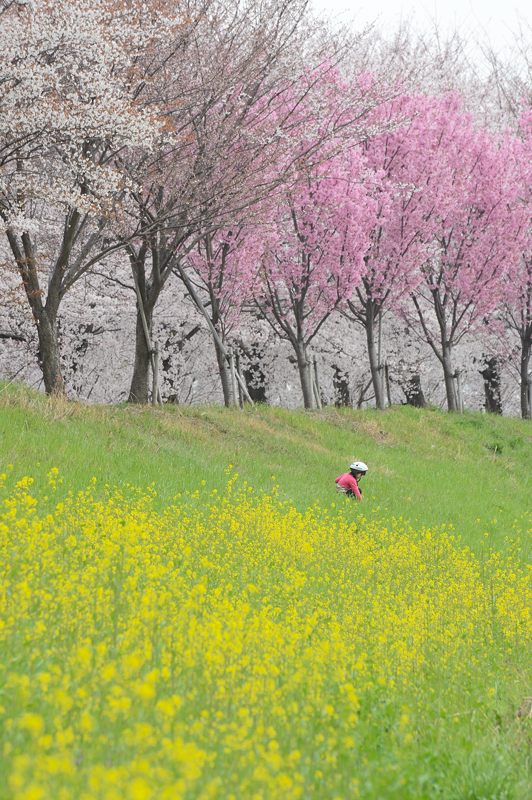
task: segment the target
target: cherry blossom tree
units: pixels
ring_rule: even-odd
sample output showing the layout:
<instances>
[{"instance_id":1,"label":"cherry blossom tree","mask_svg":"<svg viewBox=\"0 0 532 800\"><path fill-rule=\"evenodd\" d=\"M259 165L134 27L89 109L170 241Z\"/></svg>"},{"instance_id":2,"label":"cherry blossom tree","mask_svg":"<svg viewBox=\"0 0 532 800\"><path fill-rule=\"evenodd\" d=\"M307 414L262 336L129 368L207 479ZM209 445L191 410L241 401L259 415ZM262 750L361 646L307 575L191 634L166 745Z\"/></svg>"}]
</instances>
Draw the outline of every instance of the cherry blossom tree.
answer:
<instances>
[{"instance_id":1,"label":"cherry blossom tree","mask_svg":"<svg viewBox=\"0 0 532 800\"><path fill-rule=\"evenodd\" d=\"M358 131L360 115L360 93L364 94L364 111L372 107L375 97L356 84L355 92L342 92L343 87L338 71L327 61L311 71L307 69L294 81L293 77L283 85L274 85L274 92L259 98L249 109L238 138L232 140L231 160L240 172L236 180L240 194L229 193L218 220L228 221L226 227L218 232L207 232L184 260L177 265L177 272L187 284L191 297L205 316L208 310L226 404L234 403L236 399L232 389L224 342L229 331L235 328L239 313L257 282L259 255L273 235L269 223L280 203L285 204L289 185L293 196L299 192L299 184L306 186L305 176L351 142L350 137ZM224 176L218 175L220 166L214 165L217 187L224 186ZM212 210L206 212L202 220L213 219ZM222 160L221 169L227 173L227 167Z\"/></svg>"},{"instance_id":2,"label":"cherry blossom tree","mask_svg":"<svg viewBox=\"0 0 532 800\"><path fill-rule=\"evenodd\" d=\"M519 167L505 140L475 126L470 116L464 113L456 96L449 96L435 103L434 112L427 121L423 149L419 152L420 186L424 183L427 200L427 228L428 254L421 267L422 280L412 297L416 315L426 339L442 366L445 384L448 409L455 412L459 407L454 379L453 348L466 335L479 326L500 300L502 280L514 260L521 234L522 220L512 212L516 191L516 171Z\"/></svg>"},{"instance_id":3,"label":"cherry blossom tree","mask_svg":"<svg viewBox=\"0 0 532 800\"><path fill-rule=\"evenodd\" d=\"M191 301L200 306L209 319L221 381L225 406L237 404L237 397L231 371L232 364L228 363L226 342L239 323L244 305L251 300L254 287L258 279L259 263L257 256L263 244L260 225L249 220L246 226L242 224L216 234L207 234L187 256L185 269L180 272L192 293Z\"/></svg>"},{"instance_id":4,"label":"cherry blossom tree","mask_svg":"<svg viewBox=\"0 0 532 800\"><path fill-rule=\"evenodd\" d=\"M160 126L155 106L147 114L136 102L142 83L134 69L141 56L146 56L168 27L156 8L149 12L140 0L128 3L98 0L92 2L36 0L30 4L11 6L3 16L0 31L0 152L3 158L0 176L0 220L37 329L39 344L39 359L47 393L63 393L64 387L60 364L57 327L60 305L66 293L87 270L117 246L106 243L106 230L111 219L120 219L123 202L131 188L114 161L116 154L125 147L151 149Z\"/></svg>"},{"instance_id":5,"label":"cherry blossom tree","mask_svg":"<svg viewBox=\"0 0 532 800\"><path fill-rule=\"evenodd\" d=\"M149 332L156 303L171 274L185 275L192 264L187 255L194 247L221 232L247 227L245 214L285 184L294 183L302 160L312 161L323 142L338 137L358 123L360 108L338 82L338 63L346 57L347 47L341 38L337 41L311 28L305 0L273 0L245 5L233 0L225 0L199 20L162 89L163 102L168 111L168 124L176 133L177 143L154 164L154 171L147 169L142 192L136 196L136 214L131 215L134 226L150 217L152 234L149 242L140 240L129 248L139 297L135 366L129 400L140 402L147 401L150 358L145 329ZM364 110L376 101L368 92ZM156 254L153 248L154 241L162 243ZM132 174L140 174L136 164Z\"/></svg>"},{"instance_id":6,"label":"cherry blossom tree","mask_svg":"<svg viewBox=\"0 0 532 800\"><path fill-rule=\"evenodd\" d=\"M153 159L141 153L139 159L131 158L124 165L127 172L141 183L129 207L129 231L143 231L127 245L137 296L137 319L134 367L129 396L131 402L147 402L150 366L152 362L152 327L155 308L171 276L183 272L188 253L219 230L233 224L236 211L245 208L267 193L267 178L263 165L272 161L281 137L277 134L273 116L259 128L256 109L263 109L262 121L268 116L265 98L274 95L281 80L293 81L291 51L304 43L302 27L307 5L306 1L272 0L259 4L244 5L235 0L202 2L196 2L194 20L181 46L167 62L153 91L153 99L165 109L167 127L173 134L170 146L160 145ZM117 239L125 235L119 229Z\"/></svg>"},{"instance_id":7,"label":"cherry blossom tree","mask_svg":"<svg viewBox=\"0 0 532 800\"><path fill-rule=\"evenodd\" d=\"M522 18L519 26L509 31L511 46L504 51L497 51L489 41L485 41L482 46L487 68L482 95L482 109L486 119L494 119L499 125L506 126L512 122L518 123L524 109L532 107L532 54L530 45L532 30L532 23Z\"/></svg>"},{"instance_id":8,"label":"cherry blossom tree","mask_svg":"<svg viewBox=\"0 0 532 800\"><path fill-rule=\"evenodd\" d=\"M348 296L344 313L348 318L361 325L365 330L371 375L377 408L383 409L385 405L383 374L376 332L382 323L383 314L399 305L416 287L420 280L419 266L423 259L426 210L423 193L417 182L413 163L417 158L424 134L423 116L430 101L426 97L399 97L378 109L376 113L384 132L371 137L364 143L364 153L373 178L367 184L377 206L377 220L371 235L371 244L365 256L366 269L352 296Z\"/></svg>"},{"instance_id":9,"label":"cherry blossom tree","mask_svg":"<svg viewBox=\"0 0 532 800\"><path fill-rule=\"evenodd\" d=\"M519 370L520 380L520 400L522 417L529 420L532 416L531 394L530 360L532 349L532 231L530 221L531 217L532 181L532 112L528 111L521 115L518 131L514 139L513 155L519 166L517 181L518 191L513 210L514 220L521 219L521 247L516 253L503 283L503 299L502 308L503 318L507 326L518 336L520 344Z\"/></svg>"},{"instance_id":10,"label":"cherry blossom tree","mask_svg":"<svg viewBox=\"0 0 532 800\"><path fill-rule=\"evenodd\" d=\"M275 214L272 229L263 252L261 266L261 282L255 294L255 300L260 313L282 339L289 341L296 355L305 408L312 409L316 404L312 381L312 366L309 350L310 344L330 315L356 287L365 269L364 255L368 248L370 232L375 222L376 207L367 190L364 181L365 162L359 150L354 148L310 169L284 197Z\"/></svg>"},{"instance_id":11,"label":"cherry blossom tree","mask_svg":"<svg viewBox=\"0 0 532 800\"><path fill-rule=\"evenodd\" d=\"M530 372L530 357L532 346L532 251L530 239L530 190L532 179L530 168L532 157L531 149L532 63L530 44L530 25L521 20L521 27L513 32L511 56L504 57L488 44L483 49L490 68L486 81L485 103L487 119L496 119L498 126L508 128L515 133L515 155L520 167L516 176L519 192L514 211L515 215L524 215L522 249L516 261L512 265L504 282L503 288L502 319L508 332L517 336L519 342L518 367L520 387L520 405L523 418L531 418ZM498 330L499 342L492 346L492 350L501 352L506 363L513 361L512 347L505 336L505 330L503 326Z\"/></svg>"}]
</instances>

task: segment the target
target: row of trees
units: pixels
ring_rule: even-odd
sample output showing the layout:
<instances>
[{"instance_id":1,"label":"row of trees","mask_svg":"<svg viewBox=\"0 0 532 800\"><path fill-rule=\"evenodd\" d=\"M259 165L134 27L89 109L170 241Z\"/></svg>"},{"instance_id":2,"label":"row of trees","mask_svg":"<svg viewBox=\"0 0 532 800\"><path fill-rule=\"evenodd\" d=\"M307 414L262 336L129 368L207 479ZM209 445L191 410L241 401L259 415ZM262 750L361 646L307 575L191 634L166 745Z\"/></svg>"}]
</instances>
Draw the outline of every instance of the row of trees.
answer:
<instances>
[{"instance_id":1,"label":"row of trees","mask_svg":"<svg viewBox=\"0 0 532 800\"><path fill-rule=\"evenodd\" d=\"M375 36L331 34L310 17L305 0L220 0L51 2L38 0L32 3L6 2L0 20L0 214L10 263L17 271L37 329L40 363L47 393L64 393L57 328L62 300L90 270L103 270L112 279L131 285L137 312L135 358L129 400L147 403L154 358L153 326L160 297L177 275L211 328L226 405L236 403L228 348L244 314L257 314L295 350L305 408L316 406L309 347L331 313L341 313L364 331L377 407L384 408L384 389L375 334L384 313L401 314L427 341L441 364L449 410L458 410L452 350L463 337L480 332L500 344L511 329L520 341L522 415L529 418L528 373L532 340L532 273L530 211L532 112L519 84L503 80L500 63L493 61L499 96L489 103L490 118L471 111L471 87L457 91L456 64L447 52L436 58L400 37L393 46L375 45ZM122 274L126 257L131 278Z\"/></svg>"}]
</instances>

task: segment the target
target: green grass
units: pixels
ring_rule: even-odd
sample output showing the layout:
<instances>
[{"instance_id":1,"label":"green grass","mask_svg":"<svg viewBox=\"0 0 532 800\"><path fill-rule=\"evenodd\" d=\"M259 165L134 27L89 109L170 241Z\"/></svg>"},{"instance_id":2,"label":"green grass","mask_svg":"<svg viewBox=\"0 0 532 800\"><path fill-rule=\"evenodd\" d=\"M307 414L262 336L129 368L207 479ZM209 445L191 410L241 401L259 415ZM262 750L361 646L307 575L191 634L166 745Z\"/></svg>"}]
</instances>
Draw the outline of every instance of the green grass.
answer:
<instances>
[{"instance_id":1,"label":"green grass","mask_svg":"<svg viewBox=\"0 0 532 800\"><path fill-rule=\"evenodd\" d=\"M19 386L0 385L0 473L10 472L0 510L4 614L0 666L0 798L76 797L119 797L150 800L190 762L190 749L182 759L180 737L210 753L201 777L204 796L287 798L286 780L299 779L305 798L521 800L528 796L529 685L525 559L521 545L530 515L531 423L479 414L449 415L437 410L396 407L385 412L326 409L316 414L265 407L230 410L218 407L92 407L44 397ZM370 463L362 505L335 494L333 480L356 457ZM179 704L168 719L158 710L158 701L178 697ZM190 788L163 797L200 797L193 774ZM126 483L157 489L140 492L102 489ZM193 492L172 505L173 496L203 485L220 492ZM64 483L56 488L46 475L53 466L60 469ZM460 546L441 526L450 524L473 552ZM34 476L36 486L22 482L13 492L13 477ZM65 494L85 488L94 476L98 485L80 497ZM280 748L286 775L279 771L271 743ZM263 495L278 484L280 498ZM155 675L157 694L144 684ZM245 479L256 491L237 486ZM123 715L118 701L131 703Z\"/></svg>"},{"instance_id":2,"label":"green grass","mask_svg":"<svg viewBox=\"0 0 532 800\"><path fill-rule=\"evenodd\" d=\"M63 401L53 401L19 386L0 386L0 469L11 462L17 475L29 474L42 481L50 467L57 466L71 489L83 488L94 475L103 483L156 484L162 503L181 491L197 487L203 479L213 488L222 488L227 480L226 469L230 465L257 490L268 490L275 479L283 495L301 509L317 501L322 505L338 502L333 480L353 458L364 459L371 469L363 484L364 505L352 504L352 513L386 519L398 515L422 525L452 524L465 543L478 550L488 537L490 544L503 548L524 525L530 497L532 466L532 429L526 421L473 413L450 415L435 409L421 410L405 406L383 412L328 409L312 413L260 406L241 411L215 407L89 407Z\"/></svg>"}]
</instances>

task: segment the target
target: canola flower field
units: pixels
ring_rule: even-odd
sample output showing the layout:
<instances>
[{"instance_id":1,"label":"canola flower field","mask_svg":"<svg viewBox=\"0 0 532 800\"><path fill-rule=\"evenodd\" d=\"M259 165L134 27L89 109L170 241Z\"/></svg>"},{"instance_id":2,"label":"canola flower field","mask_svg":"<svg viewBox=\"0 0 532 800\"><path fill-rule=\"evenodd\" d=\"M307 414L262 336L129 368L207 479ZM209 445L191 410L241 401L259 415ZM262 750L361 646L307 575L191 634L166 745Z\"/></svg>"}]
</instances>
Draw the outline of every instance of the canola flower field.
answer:
<instances>
[{"instance_id":1,"label":"canola flower field","mask_svg":"<svg viewBox=\"0 0 532 800\"><path fill-rule=\"evenodd\" d=\"M32 478L0 475L0 797L16 800L122 800L346 798L524 798L527 794L527 749L531 736L525 701L530 637L530 586L521 559L508 548L504 554L488 549L476 555L448 529L413 528L401 518L386 524L354 513L348 501L299 512L275 493L258 494L229 471L225 492L189 492L160 507L155 488L100 487L95 480L83 492L70 491L56 469L50 470L46 494L35 491Z\"/></svg>"}]
</instances>

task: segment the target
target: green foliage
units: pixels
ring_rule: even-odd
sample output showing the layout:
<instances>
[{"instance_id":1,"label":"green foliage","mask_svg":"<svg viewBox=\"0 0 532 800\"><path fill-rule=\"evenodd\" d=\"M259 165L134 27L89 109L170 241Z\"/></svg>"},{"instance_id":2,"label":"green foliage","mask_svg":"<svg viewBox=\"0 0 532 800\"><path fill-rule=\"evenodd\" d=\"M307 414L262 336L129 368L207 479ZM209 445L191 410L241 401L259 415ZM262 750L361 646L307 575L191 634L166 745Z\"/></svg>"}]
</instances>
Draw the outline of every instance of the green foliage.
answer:
<instances>
[{"instance_id":1,"label":"green foliage","mask_svg":"<svg viewBox=\"0 0 532 800\"><path fill-rule=\"evenodd\" d=\"M338 501L333 481L355 457L367 461L371 470L363 482L364 505L351 504L351 514L376 515L380 520L399 516L424 525L451 524L466 543L478 550L486 543L505 548L523 526L531 495L532 455L532 431L527 421L476 413L448 414L435 409L395 407L384 412L329 408L313 413L261 406L247 408L244 412L217 407L92 407L48 399L19 386L0 387L0 467L13 462L17 474L44 474L52 467L58 467L74 489L84 487L94 474L103 482L145 485L155 481L162 502L182 491L193 489L204 479L211 488L223 489L228 463L257 490L270 490L273 475L283 495L302 510L317 501L323 506Z\"/></svg>"}]
</instances>

